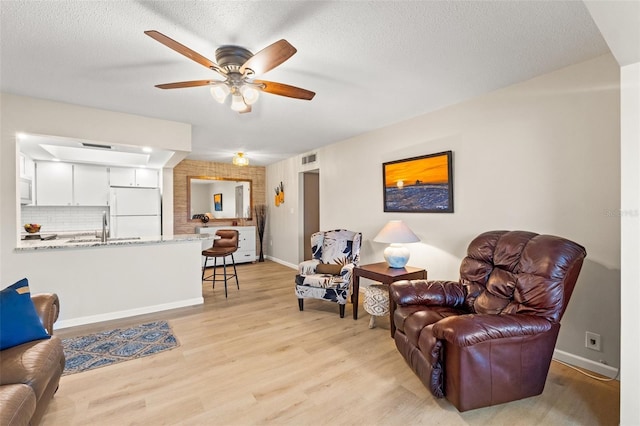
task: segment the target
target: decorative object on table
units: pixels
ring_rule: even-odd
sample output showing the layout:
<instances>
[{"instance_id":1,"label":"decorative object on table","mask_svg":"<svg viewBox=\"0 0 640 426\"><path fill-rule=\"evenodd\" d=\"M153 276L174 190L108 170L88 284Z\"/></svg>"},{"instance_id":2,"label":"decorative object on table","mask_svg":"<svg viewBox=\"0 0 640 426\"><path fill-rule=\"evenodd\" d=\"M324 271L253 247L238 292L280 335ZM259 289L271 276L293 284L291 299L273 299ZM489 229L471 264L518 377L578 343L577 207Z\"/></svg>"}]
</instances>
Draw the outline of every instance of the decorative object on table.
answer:
<instances>
[{"instance_id":1,"label":"decorative object on table","mask_svg":"<svg viewBox=\"0 0 640 426\"><path fill-rule=\"evenodd\" d=\"M204 214L200 216L200 219L203 224L205 224L209 222L209 217L205 214Z\"/></svg>"},{"instance_id":2,"label":"decorative object on table","mask_svg":"<svg viewBox=\"0 0 640 426\"><path fill-rule=\"evenodd\" d=\"M453 180L452 151L443 152L383 163L383 184L384 212L416 212L453 213Z\"/></svg>"},{"instance_id":3,"label":"decorative object on table","mask_svg":"<svg viewBox=\"0 0 640 426\"><path fill-rule=\"evenodd\" d=\"M344 317L347 300L351 291L353 269L359 264L362 234L344 229L322 232L317 232L311 235L312 259L304 261L298 265L298 273L295 278L295 292L298 298L299 310L303 311L305 297L331 301L339 304L340 318Z\"/></svg>"},{"instance_id":4,"label":"decorative object on table","mask_svg":"<svg viewBox=\"0 0 640 426\"><path fill-rule=\"evenodd\" d=\"M390 268L404 268L408 261L410 256L410 252L406 247L401 244L406 243L410 243L419 242L420 240L406 224L400 220L390 220L380 231L372 241L391 244L384 250L384 257Z\"/></svg>"},{"instance_id":5,"label":"decorative object on table","mask_svg":"<svg viewBox=\"0 0 640 426\"><path fill-rule=\"evenodd\" d=\"M466 257L461 261L459 281L396 281L390 285L391 313L396 329L393 335L397 348L414 372L436 397L445 397L460 411L500 404L540 394L543 390L561 326L560 322L575 286L586 254L584 247L561 237L522 231L489 231L478 236L469 243Z\"/></svg>"},{"instance_id":6,"label":"decorative object on table","mask_svg":"<svg viewBox=\"0 0 640 426\"><path fill-rule=\"evenodd\" d=\"M29 233L36 233L40 231L41 227L41 225L39 224L25 224L24 227L25 231Z\"/></svg>"},{"instance_id":7,"label":"decorative object on table","mask_svg":"<svg viewBox=\"0 0 640 426\"><path fill-rule=\"evenodd\" d=\"M221 211L223 210L222 199L222 193L217 193L213 195L214 207L214 211Z\"/></svg>"},{"instance_id":8,"label":"decorative object on table","mask_svg":"<svg viewBox=\"0 0 640 426\"><path fill-rule=\"evenodd\" d=\"M151 355L178 347L179 343L174 335L170 326L167 321L157 321L128 328L120 328L73 338L63 339L63 343L66 363L63 375L72 374L142 357Z\"/></svg>"},{"instance_id":9,"label":"decorative object on table","mask_svg":"<svg viewBox=\"0 0 640 426\"><path fill-rule=\"evenodd\" d=\"M255 209L256 219L256 223L259 240L260 245L259 262L264 262L263 247L263 239L265 230L266 222L267 209L267 205L263 204L257 204L254 209Z\"/></svg>"},{"instance_id":10,"label":"decorative object on table","mask_svg":"<svg viewBox=\"0 0 640 426\"><path fill-rule=\"evenodd\" d=\"M281 204L283 204L285 200L284 195L284 188L282 180L279 185L275 189L275 205L278 206Z\"/></svg>"}]
</instances>

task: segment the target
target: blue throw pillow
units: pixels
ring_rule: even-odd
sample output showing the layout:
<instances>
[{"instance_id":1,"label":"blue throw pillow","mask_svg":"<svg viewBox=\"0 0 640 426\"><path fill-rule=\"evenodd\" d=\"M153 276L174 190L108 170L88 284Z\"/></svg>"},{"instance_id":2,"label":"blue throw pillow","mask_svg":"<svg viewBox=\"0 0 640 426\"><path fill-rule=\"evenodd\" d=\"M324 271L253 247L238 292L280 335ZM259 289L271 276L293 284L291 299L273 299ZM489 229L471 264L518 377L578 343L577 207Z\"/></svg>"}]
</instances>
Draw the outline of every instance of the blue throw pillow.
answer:
<instances>
[{"instance_id":1,"label":"blue throw pillow","mask_svg":"<svg viewBox=\"0 0 640 426\"><path fill-rule=\"evenodd\" d=\"M28 342L41 339L48 339L50 337L44 328L32 302L28 285L28 280L25 278L4 289L0 293L0 350L2 350Z\"/></svg>"}]
</instances>

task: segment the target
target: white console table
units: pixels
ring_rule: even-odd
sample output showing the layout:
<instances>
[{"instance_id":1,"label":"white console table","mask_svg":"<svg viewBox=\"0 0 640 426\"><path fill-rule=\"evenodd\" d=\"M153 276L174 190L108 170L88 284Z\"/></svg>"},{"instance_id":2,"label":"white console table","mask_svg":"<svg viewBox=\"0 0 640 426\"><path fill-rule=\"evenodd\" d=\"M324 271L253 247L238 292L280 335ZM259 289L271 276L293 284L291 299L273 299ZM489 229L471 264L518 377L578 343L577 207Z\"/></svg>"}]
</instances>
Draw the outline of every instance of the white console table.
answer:
<instances>
[{"instance_id":1,"label":"white console table","mask_svg":"<svg viewBox=\"0 0 640 426\"><path fill-rule=\"evenodd\" d=\"M201 227L196 227L196 232L200 234L209 234L214 235L217 230L226 229L238 230L239 234L239 245L238 249L234 254L235 263L256 262L256 226L203 226ZM213 239L205 239L202 243L202 250L212 247ZM202 260L202 265L204 265L204 256Z\"/></svg>"}]
</instances>

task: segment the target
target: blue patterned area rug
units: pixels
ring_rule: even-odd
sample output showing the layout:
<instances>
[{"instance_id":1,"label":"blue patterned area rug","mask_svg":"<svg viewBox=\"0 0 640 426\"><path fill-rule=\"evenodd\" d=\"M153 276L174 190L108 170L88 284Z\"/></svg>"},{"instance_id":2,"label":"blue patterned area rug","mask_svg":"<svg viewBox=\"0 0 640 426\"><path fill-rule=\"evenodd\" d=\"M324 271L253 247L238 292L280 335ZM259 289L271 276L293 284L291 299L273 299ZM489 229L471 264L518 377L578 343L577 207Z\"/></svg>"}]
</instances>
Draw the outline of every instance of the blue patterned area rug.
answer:
<instances>
[{"instance_id":1,"label":"blue patterned area rug","mask_svg":"<svg viewBox=\"0 0 640 426\"><path fill-rule=\"evenodd\" d=\"M66 362L63 375L72 374L154 354L177 347L179 343L173 334L172 330L167 321L157 321L128 328L116 329L68 339L63 339L63 343Z\"/></svg>"}]
</instances>

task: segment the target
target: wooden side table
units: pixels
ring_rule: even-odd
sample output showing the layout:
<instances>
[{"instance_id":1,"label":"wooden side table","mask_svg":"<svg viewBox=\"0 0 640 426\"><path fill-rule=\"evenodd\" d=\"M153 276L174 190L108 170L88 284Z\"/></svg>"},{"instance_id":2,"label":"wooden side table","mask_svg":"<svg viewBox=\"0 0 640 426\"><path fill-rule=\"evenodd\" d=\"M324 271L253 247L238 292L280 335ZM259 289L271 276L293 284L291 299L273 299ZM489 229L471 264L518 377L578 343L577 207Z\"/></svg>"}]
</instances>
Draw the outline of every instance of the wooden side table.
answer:
<instances>
[{"instance_id":1,"label":"wooden side table","mask_svg":"<svg viewBox=\"0 0 640 426\"><path fill-rule=\"evenodd\" d=\"M423 279L427 279L427 272L425 269L408 266L404 268L390 268L386 262L382 262L371 264L356 266L353 271L353 291L352 295L353 311L353 319L357 321L358 315L359 287L360 276L361 277L380 282L387 285L400 280ZM390 318L392 331L393 334L393 318Z\"/></svg>"}]
</instances>

